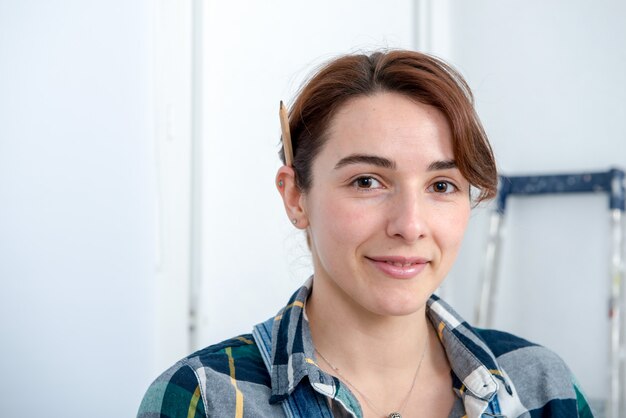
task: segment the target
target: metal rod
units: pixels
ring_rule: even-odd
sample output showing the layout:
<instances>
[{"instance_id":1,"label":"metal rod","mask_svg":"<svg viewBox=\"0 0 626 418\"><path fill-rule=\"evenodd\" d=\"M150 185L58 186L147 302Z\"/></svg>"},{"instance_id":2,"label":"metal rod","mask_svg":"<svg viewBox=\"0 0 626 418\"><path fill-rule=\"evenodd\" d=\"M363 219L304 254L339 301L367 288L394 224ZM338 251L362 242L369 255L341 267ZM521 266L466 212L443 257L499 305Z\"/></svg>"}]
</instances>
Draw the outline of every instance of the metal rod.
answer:
<instances>
[{"instance_id":1,"label":"metal rod","mask_svg":"<svg viewBox=\"0 0 626 418\"><path fill-rule=\"evenodd\" d=\"M609 351L609 370L610 388L607 409L607 417L614 418L620 418L619 410L622 410L622 404L624 397L622 393L623 377L622 342L623 338L622 333L622 307L623 301L622 288L624 279L623 262L624 240L622 224L622 211L618 209L611 210L612 236L611 270L610 277L609 312L610 332Z\"/></svg>"},{"instance_id":2,"label":"metal rod","mask_svg":"<svg viewBox=\"0 0 626 418\"><path fill-rule=\"evenodd\" d=\"M199 335L200 314L199 297L201 293L202 277L202 196L202 162L203 116L203 9L201 0L192 0L192 86L191 111L192 115L191 128L191 167L190 238L190 266L189 289L189 351L196 351L199 347Z\"/></svg>"},{"instance_id":3,"label":"metal rod","mask_svg":"<svg viewBox=\"0 0 626 418\"><path fill-rule=\"evenodd\" d=\"M491 216L490 222L489 237L483 269L479 303L476 313L475 324L479 327L487 328L492 326L498 280L497 276L499 263L500 245L500 239L501 235L500 230L504 215L498 211L494 211Z\"/></svg>"},{"instance_id":4,"label":"metal rod","mask_svg":"<svg viewBox=\"0 0 626 418\"><path fill-rule=\"evenodd\" d=\"M626 293L623 288L626 284L626 267L625 263L626 249L626 219L624 219L624 213L622 210L621 247L621 251L620 290L620 298L621 324L620 329L621 333L620 338L620 350L619 354L620 368L620 373L619 388L615 389L618 391L620 398L620 411L626 411Z\"/></svg>"}]
</instances>

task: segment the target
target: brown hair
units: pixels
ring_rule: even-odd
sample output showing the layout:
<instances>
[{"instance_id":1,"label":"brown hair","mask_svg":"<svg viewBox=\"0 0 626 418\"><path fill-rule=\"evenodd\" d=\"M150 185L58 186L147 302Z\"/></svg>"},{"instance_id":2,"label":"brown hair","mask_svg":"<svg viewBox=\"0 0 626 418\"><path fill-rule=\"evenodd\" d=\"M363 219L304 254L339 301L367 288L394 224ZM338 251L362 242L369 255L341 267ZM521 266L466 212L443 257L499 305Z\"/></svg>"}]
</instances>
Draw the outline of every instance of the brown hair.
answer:
<instances>
[{"instance_id":1,"label":"brown hair","mask_svg":"<svg viewBox=\"0 0 626 418\"><path fill-rule=\"evenodd\" d=\"M402 50L394 50L385 52L375 52L370 55L347 55L333 60L320 69L301 89L290 111L289 120L294 157L293 165L298 187L306 193L312 185L311 165L326 140L326 133L332 118L343 104L354 97L371 95L380 92L396 92L416 101L439 109L446 117L451 129L455 162L460 171L470 184L480 190L477 202L494 197L497 189L497 171L492 150L474 107L472 94L465 80L455 69L438 58L417 52ZM280 159L285 163L284 151L281 146Z\"/></svg>"}]
</instances>

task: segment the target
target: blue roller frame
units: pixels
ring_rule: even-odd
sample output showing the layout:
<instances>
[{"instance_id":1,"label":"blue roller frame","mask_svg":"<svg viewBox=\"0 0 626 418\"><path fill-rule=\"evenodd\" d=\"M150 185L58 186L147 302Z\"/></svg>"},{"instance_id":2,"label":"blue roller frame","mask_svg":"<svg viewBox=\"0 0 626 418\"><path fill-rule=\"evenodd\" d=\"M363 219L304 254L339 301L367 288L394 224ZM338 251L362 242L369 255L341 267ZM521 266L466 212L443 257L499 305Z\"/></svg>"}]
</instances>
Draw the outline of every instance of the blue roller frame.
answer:
<instances>
[{"instance_id":1,"label":"blue roller frame","mask_svg":"<svg viewBox=\"0 0 626 418\"><path fill-rule=\"evenodd\" d=\"M624 241L623 226L625 207L625 171L614 168L604 172L592 172L568 174L525 176L500 176L497 204L493 216L492 229L487 254L486 272L482 287L480 303L477 312L477 321L489 323L493 311L492 304L497 283L497 265L500 223L505 214L507 199L511 196L528 196L548 194L607 193L609 198L609 207L614 230L613 237L613 248L609 312L611 334L610 339L610 357L609 361L610 389L607 401L607 418L617 418L622 416L620 411L626 410L626 397L622 389L626 384L626 369L622 355L626 337L622 332L623 302L623 293L622 288L625 280L623 262Z\"/></svg>"},{"instance_id":2,"label":"blue roller frame","mask_svg":"<svg viewBox=\"0 0 626 418\"><path fill-rule=\"evenodd\" d=\"M623 170L614 168L606 172L594 172L570 174L527 176L500 176L500 185L497 200L497 211L504 216L508 197L516 195L524 196L544 194L587 193L605 192L609 194L609 206L611 210L616 209L625 212L625 191L624 180L625 174Z\"/></svg>"}]
</instances>

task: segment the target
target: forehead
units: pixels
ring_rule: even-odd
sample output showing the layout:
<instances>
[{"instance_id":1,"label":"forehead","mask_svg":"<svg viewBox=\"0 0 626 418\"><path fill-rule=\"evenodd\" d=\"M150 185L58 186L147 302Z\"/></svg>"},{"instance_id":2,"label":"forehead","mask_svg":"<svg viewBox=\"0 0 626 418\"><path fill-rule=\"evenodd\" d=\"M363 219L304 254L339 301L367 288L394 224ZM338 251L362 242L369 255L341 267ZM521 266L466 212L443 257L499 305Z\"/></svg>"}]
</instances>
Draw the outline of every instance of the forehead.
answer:
<instances>
[{"instance_id":1,"label":"forehead","mask_svg":"<svg viewBox=\"0 0 626 418\"><path fill-rule=\"evenodd\" d=\"M454 159L450 128L446 118L441 111L431 106L416 102L400 94L386 92L368 96L361 96L347 101L335 114L329 126L327 140L320 156L331 159L342 158L351 153L364 153L378 155L400 162L405 161L413 164L418 163L430 164L434 160L450 160Z\"/></svg>"}]
</instances>

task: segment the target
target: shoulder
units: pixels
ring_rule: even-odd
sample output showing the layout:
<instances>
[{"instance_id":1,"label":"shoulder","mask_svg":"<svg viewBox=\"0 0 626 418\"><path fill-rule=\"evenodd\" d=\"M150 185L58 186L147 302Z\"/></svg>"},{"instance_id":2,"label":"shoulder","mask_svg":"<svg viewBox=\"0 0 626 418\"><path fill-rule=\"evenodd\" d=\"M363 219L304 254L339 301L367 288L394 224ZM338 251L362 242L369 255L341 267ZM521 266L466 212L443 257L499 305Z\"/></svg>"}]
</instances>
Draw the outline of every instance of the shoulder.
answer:
<instances>
[{"instance_id":1,"label":"shoulder","mask_svg":"<svg viewBox=\"0 0 626 418\"><path fill-rule=\"evenodd\" d=\"M512 334L501 331L489 329L481 329L473 328L479 337L485 342L496 358L499 365L508 371L525 375L531 375L536 374L545 378L571 380L571 374L565 362L554 352L544 347Z\"/></svg>"},{"instance_id":2,"label":"shoulder","mask_svg":"<svg viewBox=\"0 0 626 418\"><path fill-rule=\"evenodd\" d=\"M181 360L160 375L149 387L144 396L140 405L137 417L141 418L164 417L205 417L204 402L202 402L199 384L197 377L193 369Z\"/></svg>"},{"instance_id":3,"label":"shoulder","mask_svg":"<svg viewBox=\"0 0 626 418\"><path fill-rule=\"evenodd\" d=\"M522 403L532 411L570 409L578 411L579 416L591 416L588 404L570 369L560 356L547 348L509 333L490 329L478 329L473 329L487 345L495 356L499 366L514 387Z\"/></svg>"},{"instance_id":4,"label":"shoulder","mask_svg":"<svg viewBox=\"0 0 626 418\"><path fill-rule=\"evenodd\" d=\"M236 374L236 378L238 382L252 382L269 386L269 376L258 348L251 334L244 334L205 348L194 353L181 361L193 368L202 380L204 374L217 376L218 375L227 376L230 383L230 377Z\"/></svg>"},{"instance_id":5,"label":"shoulder","mask_svg":"<svg viewBox=\"0 0 626 418\"><path fill-rule=\"evenodd\" d=\"M216 412L216 408L226 410L231 407L228 399L232 391L232 407L234 408L236 395L235 390L249 384L268 388L271 383L260 353L251 335L245 334L205 348L194 353L179 361L160 375L149 387L141 403L137 418L160 417L205 417ZM219 406L213 401L222 396L224 400Z\"/></svg>"}]
</instances>

